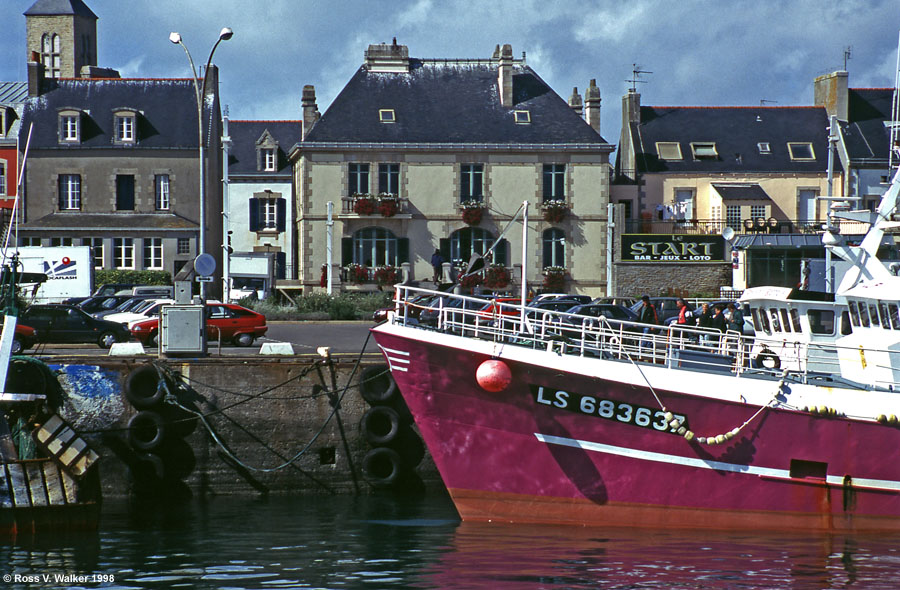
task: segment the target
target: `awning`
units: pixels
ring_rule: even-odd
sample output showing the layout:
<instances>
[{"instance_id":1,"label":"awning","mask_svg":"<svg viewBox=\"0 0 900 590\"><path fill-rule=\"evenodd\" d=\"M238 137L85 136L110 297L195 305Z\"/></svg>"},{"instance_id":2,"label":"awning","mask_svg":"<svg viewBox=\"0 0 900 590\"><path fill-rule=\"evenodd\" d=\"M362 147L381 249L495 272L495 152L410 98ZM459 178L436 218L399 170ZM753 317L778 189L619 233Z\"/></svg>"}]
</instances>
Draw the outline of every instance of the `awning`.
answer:
<instances>
[{"instance_id":1,"label":"awning","mask_svg":"<svg viewBox=\"0 0 900 590\"><path fill-rule=\"evenodd\" d=\"M714 183L713 186L720 195L723 200L730 201L742 200L743 201L770 201L771 199L767 193L757 184L741 183L743 184L718 184Z\"/></svg>"},{"instance_id":2,"label":"awning","mask_svg":"<svg viewBox=\"0 0 900 590\"><path fill-rule=\"evenodd\" d=\"M743 249L757 247L790 248L811 247L822 247L822 234L769 234L760 233L756 234L744 234L735 236L733 243L734 249ZM851 244L859 244L865 236L861 235L846 235L845 240ZM895 242L892 235L883 235L881 246L893 246Z\"/></svg>"}]
</instances>

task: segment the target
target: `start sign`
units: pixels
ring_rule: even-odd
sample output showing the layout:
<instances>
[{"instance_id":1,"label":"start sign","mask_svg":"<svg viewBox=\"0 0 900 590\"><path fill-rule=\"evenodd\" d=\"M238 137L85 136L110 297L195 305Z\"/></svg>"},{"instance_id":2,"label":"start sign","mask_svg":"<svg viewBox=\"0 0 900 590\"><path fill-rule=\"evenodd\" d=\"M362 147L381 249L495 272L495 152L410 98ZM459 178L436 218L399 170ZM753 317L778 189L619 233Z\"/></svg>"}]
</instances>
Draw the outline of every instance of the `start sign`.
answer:
<instances>
[{"instance_id":1,"label":"start sign","mask_svg":"<svg viewBox=\"0 0 900 590\"><path fill-rule=\"evenodd\" d=\"M656 234L622 234L621 261L648 262L701 263L720 263L725 262L725 239L719 235Z\"/></svg>"}]
</instances>

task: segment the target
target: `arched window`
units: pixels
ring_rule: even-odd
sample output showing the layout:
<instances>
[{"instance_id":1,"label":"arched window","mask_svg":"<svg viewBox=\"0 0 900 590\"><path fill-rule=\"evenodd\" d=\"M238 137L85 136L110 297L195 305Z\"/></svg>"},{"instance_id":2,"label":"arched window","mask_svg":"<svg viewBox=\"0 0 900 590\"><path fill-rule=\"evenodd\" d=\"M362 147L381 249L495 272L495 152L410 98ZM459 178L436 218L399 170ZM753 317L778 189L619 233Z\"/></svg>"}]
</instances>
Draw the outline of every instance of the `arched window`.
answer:
<instances>
[{"instance_id":1,"label":"arched window","mask_svg":"<svg viewBox=\"0 0 900 590\"><path fill-rule=\"evenodd\" d=\"M479 227L467 227L454 232L450 237L450 261L455 265L459 266L467 264L472 254L476 253L480 255L484 254L494 242L494 236L489 232ZM493 262L505 264L505 260L499 260L496 255Z\"/></svg>"},{"instance_id":2,"label":"arched window","mask_svg":"<svg viewBox=\"0 0 900 590\"><path fill-rule=\"evenodd\" d=\"M48 78L60 78L60 51L61 43L59 34L52 34L46 33L42 36L41 45L41 62L45 67L45 73Z\"/></svg>"},{"instance_id":3,"label":"arched window","mask_svg":"<svg viewBox=\"0 0 900 590\"><path fill-rule=\"evenodd\" d=\"M566 268L565 251L565 235L563 231L557 228L551 228L544 231L542 235L543 249L543 268L552 266Z\"/></svg>"},{"instance_id":4,"label":"arched window","mask_svg":"<svg viewBox=\"0 0 900 590\"><path fill-rule=\"evenodd\" d=\"M355 232L353 238L353 258L352 262L370 267L377 266L398 266L399 262L398 249L398 241L392 231L379 227L367 227Z\"/></svg>"}]
</instances>

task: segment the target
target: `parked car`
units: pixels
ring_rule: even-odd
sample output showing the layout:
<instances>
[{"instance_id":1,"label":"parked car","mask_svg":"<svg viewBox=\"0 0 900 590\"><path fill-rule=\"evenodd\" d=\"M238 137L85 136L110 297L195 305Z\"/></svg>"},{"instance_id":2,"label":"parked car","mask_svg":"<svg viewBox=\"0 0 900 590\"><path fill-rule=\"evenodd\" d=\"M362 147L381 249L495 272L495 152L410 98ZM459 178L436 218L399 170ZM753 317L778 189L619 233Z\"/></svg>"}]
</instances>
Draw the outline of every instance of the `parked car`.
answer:
<instances>
[{"instance_id":1,"label":"parked car","mask_svg":"<svg viewBox=\"0 0 900 590\"><path fill-rule=\"evenodd\" d=\"M13 338L13 342L11 352L13 354L19 354L33 346L36 341L36 332L32 327L16 322L15 331Z\"/></svg>"},{"instance_id":2,"label":"parked car","mask_svg":"<svg viewBox=\"0 0 900 590\"><path fill-rule=\"evenodd\" d=\"M105 316L105 320L126 324L133 322L142 321L149 318L158 316L161 306L174 303L173 299L148 299L143 303L136 306L130 311L115 313Z\"/></svg>"},{"instance_id":3,"label":"parked car","mask_svg":"<svg viewBox=\"0 0 900 590\"><path fill-rule=\"evenodd\" d=\"M207 305L207 338L211 341L231 342L240 346L251 346L256 339L264 335L267 330L266 319L264 315L235 304L225 304L217 303ZM159 346L159 317L154 317L140 321L132 322L130 326L131 334L144 345Z\"/></svg>"},{"instance_id":4,"label":"parked car","mask_svg":"<svg viewBox=\"0 0 900 590\"><path fill-rule=\"evenodd\" d=\"M669 319L678 316L678 309L676 304L677 300L683 298L675 297L650 297L650 301L656 309L658 320L661 325L666 324ZM642 302L639 298L629 309L639 315ZM693 309L689 303L688 304L689 309Z\"/></svg>"},{"instance_id":5,"label":"parked car","mask_svg":"<svg viewBox=\"0 0 900 590\"><path fill-rule=\"evenodd\" d=\"M114 309L125 301L132 297L129 295L113 295L109 296L91 296L75 304L87 313L93 315L94 313Z\"/></svg>"},{"instance_id":6,"label":"parked car","mask_svg":"<svg viewBox=\"0 0 900 590\"><path fill-rule=\"evenodd\" d=\"M542 303L546 301L563 300L574 300L578 302L578 304L586 304L591 302L591 297L586 295L577 295L557 293L543 293L534 297L531 303L532 307L539 303Z\"/></svg>"},{"instance_id":7,"label":"parked car","mask_svg":"<svg viewBox=\"0 0 900 590\"><path fill-rule=\"evenodd\" d=\"M76 306L63 304L35 304L26 309L20 316L22 323L36 329L36 342L45 343L95 343L102 348L109 348L113 343L128 341L132 337L127 328L120 324L92 317Z\"/></svg>"},{"instance_id":8,"label":"parked car","mask_svg":"<svg viewBox=\"0 0 900 590\"><path fill-rule=\"evenodd\" d=\"M130 296L117 306L111 309L108 309L91 313L92 316L99 319L110 315L116 313L131 311L136 307L151 298L144 296Z\"/></svg>"},{"instance_id":9,"label":"parked car","mask_svg":"<svg viewBox=\"0 0 900 590\"><path fill-rule=\"evenodd\" d=\"M109 284L104 284L96 288L92 296L103 296L114 295L123 291L130 291L138 285L131 283L113 283Z\"/></svg>"}]
</instances>

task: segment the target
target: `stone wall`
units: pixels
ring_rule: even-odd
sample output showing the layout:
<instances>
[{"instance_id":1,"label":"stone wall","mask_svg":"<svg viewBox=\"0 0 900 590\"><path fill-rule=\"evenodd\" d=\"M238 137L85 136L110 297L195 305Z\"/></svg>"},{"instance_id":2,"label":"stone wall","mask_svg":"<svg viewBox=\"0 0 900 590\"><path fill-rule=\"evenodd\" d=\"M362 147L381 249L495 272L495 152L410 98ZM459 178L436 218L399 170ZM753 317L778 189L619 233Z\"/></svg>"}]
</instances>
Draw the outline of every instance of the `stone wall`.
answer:
<instances>
[{"instance_id":1,"label":"stone wall","mask_svg":"<svg viewBox=\"0 0 900 590\"><path fill-rule=\"evenodd\" d=\"M372 448L361 432L360 421L370 407L360 395L360 374L366 367L383 366L374 355L356 369L355 357L336 357L334 365L338 396L342 396L337 414L325 390L331 388L331 372L326 364L315 366L320 357L308 355L273 359L222 358L164 362L164 366L182 376L210 428L199 422L195 430L183 437L176 436L164 403L150 410L165 417L170 432L167 445L150 451L137 450L129 437L129 424L139 411L123 395L127 375L144 364L130 359L105 359L99 364L85 364L83 359L55 359L66 398L61 413L101 454L100 469L104 497L189 495L202 496L251 494L324 493L370 493L373 489L360 470L365 456ZM428 453L399 485L419 490L439 489L443 486ZM155 465L147 460L148 454L164 458L162 485L151 476Z\"/></svg>"},{"instance_id":2,"label":"stone wall","mask_svg":"<svg viewBox=\"0 0 900 590\"><path fill-rule=\"evenodd\" d=\"M676 264L662 263L637 263L617 262L615 266L616 280L615 287L616 295L637 297L645 294L653 296L664 295L717 297L721 286L731 286L731 263Z\"/></svg>"}]
</instances>

